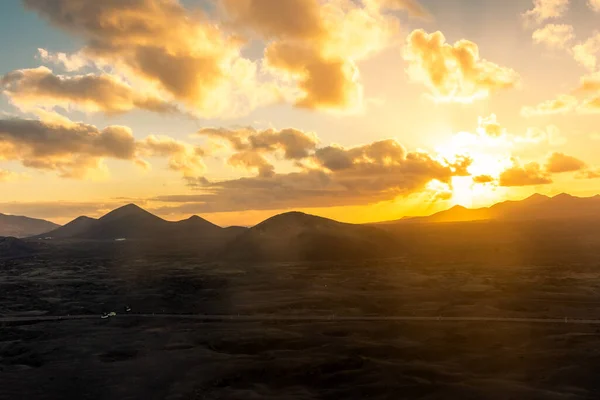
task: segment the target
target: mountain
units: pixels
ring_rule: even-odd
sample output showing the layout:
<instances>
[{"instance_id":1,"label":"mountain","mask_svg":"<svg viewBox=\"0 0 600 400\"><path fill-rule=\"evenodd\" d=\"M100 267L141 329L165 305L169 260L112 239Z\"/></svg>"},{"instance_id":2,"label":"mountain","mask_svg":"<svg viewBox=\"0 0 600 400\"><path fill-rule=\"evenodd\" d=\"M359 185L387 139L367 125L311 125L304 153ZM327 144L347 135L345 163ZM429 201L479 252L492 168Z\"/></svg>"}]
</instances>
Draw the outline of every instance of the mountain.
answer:
<instances>
[{"instance_id":1,"label":"mountain","mask_svg":"<svg viewBox=\"0 0 600 400\"><path fill-rule=\"evenodd\" d=\"M31 255L37 252L36 248L32 245L22 240L12 237L0 237L0 259L5 258L23 257Z\"/></svg>"},{"instance_id":2,"label":"mountain","mask_svg":"<svg viewBox=\"0 0 600 400\"><path fill-rule=\"evenodd\" d=\"M0 236L8 236L20 238L36 235L53 230L59 227L59 225L53 223L45 220L31 218L22 216L6 215L0 213Z\"/></svg>"},{"instance_id":3,"label":"mountain","mask_svg":"<svg viewBox=\"0 0 600 400\"><path fill-rule=\"evenodd\" d=\"M202 239L224 238L240 232L224 229L198 216L193 216L185 220L175 222L167 221L145 210L134 204L130 204L112 211L98 219L91 218L82 216L57 229L40 236L56 239L114 240L119 239L133 240L138 239L156 239L164 242L183 241L193 242Z\"/></svg>"},{"instance_id":4,"label":"mountain","mask_svg":"<svg viewBox=\"0 0 600 400\"><path fill-rule=\"evenodd\" d=\"M247 261L294 261L317 260L360 259L383 257L395 251L396 247L393 238L386 232L374 227L342 223L332 220L298 212L289 212L272 217L249 229L238 236L226 247L222 257L228 259Z\"/></svg>"},{"instance_id":5,"label":"mountain","mask_svg":"<svg viewBox=\"0 0 600 400\"><path fill-rule=\"evenodd\" d=\"M436 213L430 216L406 218L401 220L385 222L381 224L406 223L460 222L488 220L512 221L557 220L600 220L600 195L592 197L577 197L565 193L550 197L539 194L535 194L523 200L517 201L505 201L486 208L469 209L461 206L455 206L448 210Z\"/></svg>"}]
</instances>

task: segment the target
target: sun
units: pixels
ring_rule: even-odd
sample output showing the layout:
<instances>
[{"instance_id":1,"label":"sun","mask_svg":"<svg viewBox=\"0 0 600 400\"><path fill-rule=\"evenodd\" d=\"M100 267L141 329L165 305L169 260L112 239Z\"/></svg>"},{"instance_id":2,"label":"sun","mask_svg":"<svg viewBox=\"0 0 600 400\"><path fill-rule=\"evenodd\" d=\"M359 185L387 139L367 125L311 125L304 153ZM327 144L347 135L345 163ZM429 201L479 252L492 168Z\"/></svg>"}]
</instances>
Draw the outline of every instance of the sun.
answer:
<instances>
[{"instance_id":1,"label":"sun","mask_svg":"<svg viewBox=\"0 0 600 400\"><path fill-rule=\"evenodd\" d=\"M452 163L457 161L459 157L467 157L472 161L467 170L470 176L454 176L449 184L451 193L450 202L455 205L461 205L467 207L475 207L488 205L502 199L505 194L505 189L498 186L498 180L503 171L510 167L512 163L507 143L503 138L492 138L467 132L461 132L454 135L449 142L442 146L437 147L436 150L440 157L447 162Z\"/></svg>"}]
</instances>

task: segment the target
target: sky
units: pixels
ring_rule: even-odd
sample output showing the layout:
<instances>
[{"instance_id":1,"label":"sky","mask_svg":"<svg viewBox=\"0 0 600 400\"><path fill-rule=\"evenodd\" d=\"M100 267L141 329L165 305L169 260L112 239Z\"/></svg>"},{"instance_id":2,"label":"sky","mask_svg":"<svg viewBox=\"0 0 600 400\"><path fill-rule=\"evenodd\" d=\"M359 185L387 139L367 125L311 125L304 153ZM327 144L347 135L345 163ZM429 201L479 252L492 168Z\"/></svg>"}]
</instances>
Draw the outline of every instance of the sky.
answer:
<instances>
[{"instance_id":1,"label":"sky","mask_svg":"<svg viewBox=\"0 0 600 400\"><path fill-rule=\"evenodd\" d=\"M299 210L347 222L361 223L430 214L453 206L482 207L539 193L588 196L600 193L599 129L600 97L600 0L336 0L156 0L7 0L0 3L0 212L31 216L64 223L80 215L97 217L114 208L133 202L166 219L177 220L196 214L220 225L250 225L284 211Z\"/></svg>"}]
</instances>

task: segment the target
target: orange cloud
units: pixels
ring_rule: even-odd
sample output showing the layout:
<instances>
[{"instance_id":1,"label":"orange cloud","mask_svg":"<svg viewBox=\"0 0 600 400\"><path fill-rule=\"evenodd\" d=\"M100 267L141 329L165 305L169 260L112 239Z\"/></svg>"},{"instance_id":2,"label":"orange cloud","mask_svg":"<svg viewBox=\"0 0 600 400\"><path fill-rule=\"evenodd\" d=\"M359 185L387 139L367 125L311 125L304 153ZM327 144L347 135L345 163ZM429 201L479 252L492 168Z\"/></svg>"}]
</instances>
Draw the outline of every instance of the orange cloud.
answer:
<instances>
[{"instance_id":1,"label":"orange cloud","mask_svg":"<svg viewBox=\"0 0 600 400\"><path fill-rule=\"evenodd\" d=\"M359 72L356 62L369 57L390 45L399 31L399 24L396 18L385 13L390 9L406 9L418 12L415 1L387 0L370 0L362 3L349 0L335 0L324 2L313 0L297 0L276 2L263 0L221 0L220 4L234 26L253 32L266 41L265 62L270 71L296 84L298 90L293 99L297 106L313 109L352 110L361 108L363 90L359 80Z\"/></svg>"},{"instance_id":2,"label":"orange cloud","mask_svg":"<svg viewBox=\"0 0 600 400\"><path fill-rule=\"evenodd\" d=\"M413 81L423 83L430 91L436 101L447 102L470 102L474 100L486 98L493 92L516 87L519 82L519 75L512 69L500 66L484 59L480 58L478 45L465 39L457 41L454 45L448 44L443 34L439 31L430 34L419 28L408 35L404 56L409 65L407 71L409 76Z\"/></svg>"},{"instance_id":3,"label":"orange cloud","mask_svg":"<svg viewBox=\"0 0 600 400\"><path fill-rule=\"evenodd\" d=\"M480 175L478 176L474 176L473 178L473 182L478 184L482 184L491 183L495 181L495 180L492 176L488 175Z\"/></svg>"},{"instance_id":4,"label":"orange cloud","mask_svg":"<svg viewBox=\"0 0 600 400\"><path fill-rule=\"evenodd\" d=\"M139 156L158 157L167 157L169 169L183 173L184 177L192 177L205 172L206 167L203 161L204 152L200 147L191 145L174 139L167 136L160 136L152 135L138 142L136 148Z\"/></svg>"},{"instance_id":5,"label":"orange cloud","mask_svg":"<svg viewBox=\"0 0 600 400\"><path fill-rule=\"evenodd\" d=\"M133 1L111 0L81 2L77 0L24 0L25 6L36 11L56 25L72 33L87 44L78 54L98 65L108 65L145 88L158 91L186 105L191 112L206 117L246 113L258 105L274 102L281 98L281 93L275 85L260 81L257 64L241 56L241 42L235 37L226 34L200 11L189 12L176 0L137 0Z\"/></svg>"},{"instance_id":6,"label":"orange cloud","mask_svg":"<svg viewBox=\"0 0 600 400\"><path fill-rule=\"evenodd\" d=\"M559 173L580 171L586 168L586 163L574 157L563 154L565 153L554 152L549 156L545 167L548 172L553 173Z\"/></svg>"},{"instance_id":7,"label":"orange cloud","mask_svg":"<svg viewBox=\"0 0 600 400\"><path fill-rule=\"evenodd\" d=\"M79 109L85 111L101 111L109 114L126 112L138 108L156 112L167 113L178 112L177 107L153 95L145 95L115 77L107 74L97 75L80 75L71 77L56 75L49 69L45 67L12 71L0 78L0 90L9 97L11 101L23 109L42 107L52 108L57 106Z\"/></svg>"},{"instance_id":8,"label":"orange cloud","mask_svg":"<svg viewBox=\"0 0 600 400\"><path fill-rule=\"evenodd\" d=\"M539 164L535 162L531 162L522 166L517 164L501 173L499 183L500 186L511 187L527 186L549 184L553 182L548 173L543 170Z\"/></svg>"},{"instance_id":9,"label":"orange cloud","mask_svg":"<svg viewBox=\"0 0 600 400\"><path fill-rule=\"evenodd\" d=\"M565 24L548 24L542 28L535 30L532 35L534 42L538 44L544 44L551 48L558 49L562 49L566 48L567 44L575 38L575 35L573 26Z\"/></svg>"},{"instance_id":10,"label":"orange cloud","mask_svg":"<svg viewBox=\"0 0 600 400\"><path fill-rule=\"evenodd\" d=\"M296 207L319 207L369 204L392 199L422 190L433 180L450 184L453 175L464 173L468 163L453 165L441 162L423 152L410 152L394 140L385 140L354 147L330 146L318 149L310 157L313 162L313 167L305 167L300 171L286 174L270 173L252 177L215 182L211 182L204 178L189 180L190 185L199 190L199 195L184 195L162 196L151 200L165 203L165 210L183 212L203 212L286 209ZM259 168L260 161L244 161L239 162L248 162Z\"/></svg>"}]
</instances>

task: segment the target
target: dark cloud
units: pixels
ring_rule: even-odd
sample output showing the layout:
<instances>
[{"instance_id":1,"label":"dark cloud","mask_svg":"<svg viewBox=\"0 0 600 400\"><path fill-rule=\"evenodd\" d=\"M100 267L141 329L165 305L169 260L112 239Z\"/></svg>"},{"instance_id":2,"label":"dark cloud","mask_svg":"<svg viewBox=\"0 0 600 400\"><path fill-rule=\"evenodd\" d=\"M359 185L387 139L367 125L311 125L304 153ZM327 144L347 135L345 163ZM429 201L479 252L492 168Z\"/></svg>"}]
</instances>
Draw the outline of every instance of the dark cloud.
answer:
<instances>
[{"instance_id":1,"label":"dark cloud","mask_svg":"<svg viewBox=\"0 0 600 400\"><path fill-rule=\"evenodd\" d=\"M162 213L182 213L239 211L244 210L269 210L307 207L326 207L370 204L388 200L422 190L430 181L436 180L449 184L453 175L463 172L464 165L457 166L441 162L422 152L408 152L394 140L385 140L361 146L346 148L339 146L331 146L316 150L309 158L311 167L306 167L303 171L286 174L268 173L255 177L213 182L204 179L187 181L203 193L193 195L167 196L157 197L149 200L168 204L156 209Z\"/></svg>"},{"instance_id":2,"label":"dark cloud","mask_svg":"<svg viewBox=\"0 0 600 400\"><path fill-rule=\"evenodd\" d=\"M166 157L170 169L180 172L185 176L194 176L205 171L205 167L202 158L204 153L201 148L163 136L151 136L137 141L128 127L115 125L100 129L92 125L77 123L64 119L49 121L13 118L0 120L0 160L15 160L30 168L57 171L61 177L82 178L96 171L104 171L103 159L108 158L131 161L143 166L150 166L141 157Z\"/></svg>"},{"instance_id":3,"label":"dark cloud","mask_svg":"<svg viewBox=\"0 0 600 400\"><path fill-rule=\"evenodd\" d=\"M12 101L22 108L41 106L46 107L60 106L77 108L86 111L101 111L109 114L126 112L137 108L162 113L174 113L178 111L176 106L165 101L153 95L144 95L134 90L127 84L108 74L97 75L79 75L70 77L54 75L52 71L44 66L34 69L26 69L13 71L3 76L0 80L0 90L8 95Z\"/></svg>"}]
</instances>

